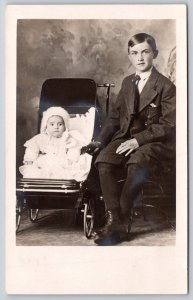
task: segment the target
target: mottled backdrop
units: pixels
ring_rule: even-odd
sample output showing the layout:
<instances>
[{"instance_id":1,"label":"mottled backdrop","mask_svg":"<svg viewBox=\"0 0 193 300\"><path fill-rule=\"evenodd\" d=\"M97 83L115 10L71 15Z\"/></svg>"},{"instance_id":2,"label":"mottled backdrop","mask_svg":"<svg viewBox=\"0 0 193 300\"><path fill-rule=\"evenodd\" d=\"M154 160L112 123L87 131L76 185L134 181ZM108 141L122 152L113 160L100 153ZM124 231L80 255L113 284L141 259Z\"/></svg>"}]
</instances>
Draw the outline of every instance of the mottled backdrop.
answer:
<instances>
[{"instance_id":1,"label":"mottled backdrop","mask_svg":"<svg viewBox=\"0 0 193 300\"><path fill-rule=\"evenodd\" d=\"M158 70L175 82L175 65L176 25L174 20L19 20L17 28L17 161L20 165L24 152L23 145L25 141L37 133L37 114L42 83L48 78L69 77L80 77L92 78L98 83L104 83L106 82L115 83L115 88L111 88L111 101L114 102L121 85L122 79L133 72L133 70L128 59L127 50L127 46L128 38L137 33L144 32L151 34L156 38L159 54L154 63ZM99 94L99 99L103 107L105 102L105 91L100 89Z\"/></svg>"}]
</instances>

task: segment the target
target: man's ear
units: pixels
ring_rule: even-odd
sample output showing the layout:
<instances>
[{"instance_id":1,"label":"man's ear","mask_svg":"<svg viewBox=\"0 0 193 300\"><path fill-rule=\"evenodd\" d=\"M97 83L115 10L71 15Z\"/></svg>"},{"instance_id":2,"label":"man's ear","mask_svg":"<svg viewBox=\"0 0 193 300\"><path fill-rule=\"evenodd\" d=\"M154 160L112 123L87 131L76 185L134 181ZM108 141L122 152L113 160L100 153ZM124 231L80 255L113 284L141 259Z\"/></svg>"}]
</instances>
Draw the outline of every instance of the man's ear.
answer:
<instances>
[{"instance_id":1,"label":"man's ear","mask_svg":"<svg viewBox=\"0 0 193 300\"><path fill-rule=\"evenodd\" d=\"M158 52L160 51L156 50L155 49L153 57L154 59L158 56Z\"/></svg>"}]
</instances>

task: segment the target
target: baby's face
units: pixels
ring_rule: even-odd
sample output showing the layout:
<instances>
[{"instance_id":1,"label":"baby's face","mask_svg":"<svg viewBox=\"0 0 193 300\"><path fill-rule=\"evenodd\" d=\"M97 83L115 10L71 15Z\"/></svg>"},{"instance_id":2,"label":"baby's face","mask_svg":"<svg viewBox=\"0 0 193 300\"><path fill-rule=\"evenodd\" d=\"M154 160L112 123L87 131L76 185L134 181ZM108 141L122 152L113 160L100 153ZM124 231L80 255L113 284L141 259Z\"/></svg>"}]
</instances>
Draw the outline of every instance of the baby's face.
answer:
<instances>
[{"instance_id":1,"label":"baby's face","mask_svg":"<svg viewBox=\"0 0 193 300\"><path fill-rule=\"evenodd\" d=\"M57 138L61 137L63 133L66 129L64 122L62 117L58 116L52 116L48 119L47 124L47 132L50 136L57 137Z\"/></svg>"}]
</instances>

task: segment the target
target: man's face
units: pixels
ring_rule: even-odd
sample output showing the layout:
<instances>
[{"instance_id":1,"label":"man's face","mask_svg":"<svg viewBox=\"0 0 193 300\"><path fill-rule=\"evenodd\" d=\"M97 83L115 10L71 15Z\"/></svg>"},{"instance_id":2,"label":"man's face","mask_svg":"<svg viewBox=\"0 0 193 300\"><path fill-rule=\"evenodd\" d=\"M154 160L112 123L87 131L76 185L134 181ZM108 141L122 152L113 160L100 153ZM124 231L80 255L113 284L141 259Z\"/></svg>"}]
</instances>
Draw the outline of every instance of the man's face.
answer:
<instances>
[{"instance_id":1,"label":"man's face","mask_svg":"<svg viewBox=\"0 0 193 300\"><path fill-rule=\"evenodd\" d=\"M129 48L129 58L132 64L139 73L141 73L147 71L151 68L153 62L154 54L152 49L150 45L145 41L145 42L137 44L132 47Z\"/></svg>"},{"instance_id":2,"label":"man's face","mask_svg":"<svg viewBox=\"0 0 193 300\"><path fill-rule=\"evenodd\" d=\"M57 137L57 138L61 137L66 128L65 129L65 125L62 117L58 116L52 116L48 119L47 124L47 133L51 136Z\"/></svg>"}]
</instances>

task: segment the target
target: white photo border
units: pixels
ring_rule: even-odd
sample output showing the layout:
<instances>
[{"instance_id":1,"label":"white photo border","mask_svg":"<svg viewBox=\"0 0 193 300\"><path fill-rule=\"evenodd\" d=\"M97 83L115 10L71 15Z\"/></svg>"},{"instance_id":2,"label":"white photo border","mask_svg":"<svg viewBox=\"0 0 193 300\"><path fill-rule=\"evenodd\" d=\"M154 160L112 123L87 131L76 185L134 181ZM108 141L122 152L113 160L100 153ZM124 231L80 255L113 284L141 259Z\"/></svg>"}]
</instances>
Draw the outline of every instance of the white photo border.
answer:
<instances>
[{"instance_id":1,"label":"white photo border","mask_svg":"<svg viewBox=\"0 0 193 300\"><path fill-rule=\"evenodd\" d=\"M75 10L74 5L56 6L38 6L38 10L33 6L7 6L6 47L6 134L7 138L6 147L6 232L6 289L9 294L94 294L98 295L111 294L117 295L122 294L185 294L187 290L187 50L186 5L157 5L145 5L139 12L138 5L119 5L108 5L108 10L104 10L104 5L87 5L77 5ZM94 18L115 18L119 19L130 18L131 15L138 15L137 19L153 18L176 19L177 29L177 75L176 79L177 93L177 221L176 247L170 247L91 247L16 247L15 240L15 205L14 201L15 191L15 158L14 151L15 147L16 101L16 25L17 19L32 18L52 19L61 18L83 19ZM111 275L107 278L106 269ZM149 278L147 281L147 269ZM138 278L135 280L136 273Z\"/></svg>"}]
</instances>

